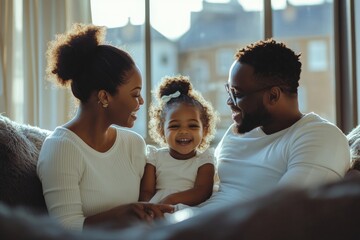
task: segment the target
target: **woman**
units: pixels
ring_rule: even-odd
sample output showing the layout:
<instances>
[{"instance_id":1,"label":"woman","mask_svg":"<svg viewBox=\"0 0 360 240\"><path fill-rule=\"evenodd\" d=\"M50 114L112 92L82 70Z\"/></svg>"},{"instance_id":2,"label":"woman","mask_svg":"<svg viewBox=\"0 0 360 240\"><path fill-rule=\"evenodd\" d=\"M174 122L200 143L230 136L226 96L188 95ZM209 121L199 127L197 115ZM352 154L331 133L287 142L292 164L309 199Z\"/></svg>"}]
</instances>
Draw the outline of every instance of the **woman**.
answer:
<instances>
[{"instance_id":1,"label":"woman","mask_svg":"<svg viewBox=\"0 0 360 240\"><path fill-rule=\"evenodd\" d=\"M76 24L68 34L58 35L56 39L50 43L47 54L48 60L48 76L54 78L62 86L71 86L72 93L79 101L79 107L75 117L67 123L56 128L52 134L46 139L40 153L37 169L38 174L43 186L43 192L49 213L61 222L65 228L80 230L86 227L100 224L112 227L122 227L133 218L148 220L163 216L163 212L171 212L173 208L169 205L156 205L141 203L134 203L138 200L140 183L145 164L145 143L142 137L134 132L116 126L131 128L134 124L137 111L144 102L141 96L142 80L140 71L130 55L124 51L115 47L103 44L105 29L97 26Z\"/></svg>"}]
</instances>

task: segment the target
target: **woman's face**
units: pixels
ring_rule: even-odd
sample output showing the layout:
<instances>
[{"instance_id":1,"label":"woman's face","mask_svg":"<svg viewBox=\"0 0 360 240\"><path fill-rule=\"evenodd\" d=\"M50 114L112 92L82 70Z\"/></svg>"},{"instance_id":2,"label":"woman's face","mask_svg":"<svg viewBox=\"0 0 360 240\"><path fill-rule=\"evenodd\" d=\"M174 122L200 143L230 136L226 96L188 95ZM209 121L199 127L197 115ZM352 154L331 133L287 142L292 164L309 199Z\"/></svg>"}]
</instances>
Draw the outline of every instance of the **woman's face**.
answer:
<instances>
[{"instance_id":1,"label":"woman's face","mask_svg":"<svg viewBox=\"0 0 360 240\"><path fill-rule=\"evenodd\" d=\"M140 107L144 102L144 101L141 95L142 83L142 79L140 71L136 65L129 73L126 83L118 87L117 92L114 96L111 96L111 101L108 108L109 117L112 123L120 126L129 128L133 127L135 121L137 117L136 114Z\"/></svg>"}]
</instances>

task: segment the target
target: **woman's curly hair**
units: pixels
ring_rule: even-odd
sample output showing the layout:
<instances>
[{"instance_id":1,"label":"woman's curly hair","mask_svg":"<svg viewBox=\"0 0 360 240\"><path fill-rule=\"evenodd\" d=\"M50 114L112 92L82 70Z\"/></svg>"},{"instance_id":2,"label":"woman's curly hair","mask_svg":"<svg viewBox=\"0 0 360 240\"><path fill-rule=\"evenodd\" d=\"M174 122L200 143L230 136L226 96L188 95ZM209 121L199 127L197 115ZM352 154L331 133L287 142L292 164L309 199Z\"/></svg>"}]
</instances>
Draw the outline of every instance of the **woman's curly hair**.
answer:
<instances>
[{"instance_id":1,"label":"woman's curly hair","mask_svg":"<svg viewBox=\"0 0 360 240\"><path fill-rule=\"evenodd\" d=\"M204 151L209 146L211 141L214 137L216 129L216 124L218 120L218 115L214 110L211 104L203 98L203 96L198 91L194 90L188 76L177 75L179 76L167 76L162 79L162 81L154 94L158 104L152 102L149 109L150 120L149 125L149 132L150 136L155 142L161 146L167 146L164 131L165 117L168 110L174 106L182 103L194 106L198 108L200 112L200 116L205 133L201 142L198 148L200 152ZM176 91L180 91L180 97L170 99L167 103L161 100L162 97L175 93Z\"/></svg>"},{"instance_id":2,"label":"woman's curly hair","mask_svg":"<svg viewBox=\"0 0 360 240\"><path fill-rule=\"evenodd\" d=\"M93 91L97 91L103 89L111 94L115 94L119 85L126 83L128 75L135 65L135 63L131 56L125 51L119 48L104 43L106 31L106 27L76 23L72 27L67 33L56 35L55 39L49 43L47 53L47 59L48 63L46 72L49 79L54 79L60 85L66 87L70 85L74 96L83 102L86 102Z\"/></svg>"}]
</instances>

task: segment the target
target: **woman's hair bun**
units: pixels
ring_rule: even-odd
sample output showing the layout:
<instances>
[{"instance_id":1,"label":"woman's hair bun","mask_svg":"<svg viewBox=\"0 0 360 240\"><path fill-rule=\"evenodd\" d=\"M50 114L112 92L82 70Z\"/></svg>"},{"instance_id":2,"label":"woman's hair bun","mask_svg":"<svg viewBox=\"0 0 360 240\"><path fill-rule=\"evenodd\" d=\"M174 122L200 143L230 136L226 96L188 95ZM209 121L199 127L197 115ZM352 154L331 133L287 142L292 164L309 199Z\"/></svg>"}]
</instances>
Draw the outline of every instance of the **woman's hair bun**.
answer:
<instances>
[{"instance_id":1,"label":"woman's hair bun","mask_svg":"<svg viewBox=\"0 0 360 240\"><path fill-rule=\"evenodd\" d=\"M68 80L73 80L78 76L82 75L86 69L91 68L91 62L98 46L103 43L105 35L105 28L103 27L92 25L86 25L77 23L73 25L70 31L64 34L57 35L55 40L50 43L47 53L48 61L47 73L53 77L55 77L61 85L66 85Z\"/></svg>"}]
</instances>

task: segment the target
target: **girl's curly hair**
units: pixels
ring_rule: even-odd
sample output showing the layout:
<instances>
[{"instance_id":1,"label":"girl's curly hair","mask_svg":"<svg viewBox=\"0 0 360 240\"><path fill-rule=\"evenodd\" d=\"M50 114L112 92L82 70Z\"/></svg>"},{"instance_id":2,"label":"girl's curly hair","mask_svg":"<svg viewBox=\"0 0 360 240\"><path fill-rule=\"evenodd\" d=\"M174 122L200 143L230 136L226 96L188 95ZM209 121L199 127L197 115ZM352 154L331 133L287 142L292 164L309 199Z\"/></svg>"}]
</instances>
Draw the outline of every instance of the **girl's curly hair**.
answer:
<instances>
[{"instance_id":1,"label":"girl's curly hair","mask_svg":"<svg viewBox=\"0 0 360 240\"><path fill-rule=\"evenodd\" d=\"M201 142L198 148L199 151L204 151L209 146L211 141L214 137L216 129L216 124L218 120L218 115L214 110L211 104L203 98L203 96L198 91L194 90L188 76L177 75L179 76L165 76L154 94L158 104L152 102L149 109L150 120L149 125L149 132L150 136L155 142L161 146L167 146L164 131L165 117L168 110L174 106L182 103L194 106L198 108L200 112L200 116L205 133ZM161 98L165 95L169 95L175 93L176 91L180 91L180 96L171 99L167 102L162 101Z\"/></svg>"}]
</instances>

